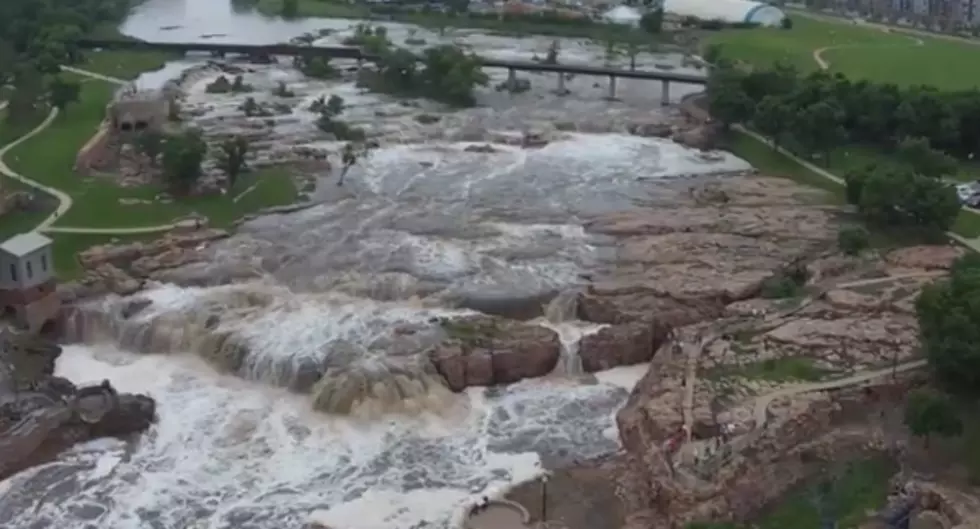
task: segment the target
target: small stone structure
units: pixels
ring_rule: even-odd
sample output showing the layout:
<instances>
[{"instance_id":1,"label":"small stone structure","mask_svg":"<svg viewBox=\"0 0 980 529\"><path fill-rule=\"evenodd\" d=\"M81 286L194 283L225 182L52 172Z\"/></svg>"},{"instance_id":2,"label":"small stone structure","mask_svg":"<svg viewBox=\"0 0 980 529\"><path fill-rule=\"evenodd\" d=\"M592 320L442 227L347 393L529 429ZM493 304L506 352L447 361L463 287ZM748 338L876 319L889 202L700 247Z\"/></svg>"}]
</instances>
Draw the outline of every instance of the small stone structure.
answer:
<instances>
[{"instance_id":1,"label":"small stone structure","mask_svg":"<svg viewBox=\"0 0 980 529\"><path fill-rule=\"evenodd\" d=\"M161 90L139 91L133 85L123 90L117 95L117 99L108 108L107 117L114 132L125 134L130 133L137 133L147 130L162 130L169 116L171 101Z\"/></svg>"},{"instance_id":2,"label":"small stone structure","mask_svg":"<svg viewBox=\"0 0 980 529\"><path fill-rule=\"evenodd\" d=\"M133 85L129 85L118 92L114 101L107 106L105 119L96 133L79 151L76 157L74 170L84 176L89 176L98 171L112 167L119 154L118 150L121 144L131 140L136 134L148 130L160 131L164 128L169 118L173 102L172 95L163 90L140 91Z\"/></svg>"},{"instance_id":3,"label":"small stone structure","mask_svg":"<svg viewBox=\"0 0 980 529\"><path fill-rule=\"evenodd\" d=\"M51 239L36 232L30 232L10 238L0 246L0 303L4 316L11 318L14 323L25 328L31 332L39 332L47 323L56 321L60 310L60 299L56 291Z\"/></svg>"}]
</instances>

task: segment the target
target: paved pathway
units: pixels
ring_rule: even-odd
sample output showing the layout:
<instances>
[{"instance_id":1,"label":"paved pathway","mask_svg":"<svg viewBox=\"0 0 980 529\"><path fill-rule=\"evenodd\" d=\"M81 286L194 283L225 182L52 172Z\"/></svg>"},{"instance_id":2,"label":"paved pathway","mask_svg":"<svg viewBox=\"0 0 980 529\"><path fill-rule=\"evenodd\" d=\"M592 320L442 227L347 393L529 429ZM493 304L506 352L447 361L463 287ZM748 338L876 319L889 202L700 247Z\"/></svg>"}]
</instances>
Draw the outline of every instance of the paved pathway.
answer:
<instances>
[{"instance_id":1,"label":"paved pathway","mask_svg":"<svg viewBox=\"0 0 980 529\"><path fill-rule=\"evenodd\" d=\"M71 196L59 189L42 184L14 171L5 163L4 159L6 154L20 145L46 130L59 115L58 108L53 108L46 119L31 131L10 143L0 148L0 174L34 188L55 197L58 202L57 209L36 226L34 230L49 233L91 234L96 235L125 235L158 233L168 231L174 228L176 224L170 223L151 226L107 228L52 226L57 220L72 207L73 202ZM122 86L128 84L129 81L67 66L62 66L62 70L93 79L99 80ZM7 106L7 102L2 102L0 106L0 111Z\"/></svg>"},{"instance_id":2,"label":"paved pathway","mask_svg":"<svg viewBox=\"0 0 980 529\"><path fill-rule=\"evenodd\" d=\"M8 152L46 130L57 117L59 113L57 108L52 108L45 120L28 133L0 148L0 174L53 196L59 201L56 210L38 224L34 230L41 231L46 229L71 207L73 201L69 195L58 189L41 184L15 172L4 161L5 156Z\"/></svg>"},{"instance_id":3,"label":"paved pathway","mask_svg":"<svg viewBox=\"0 0 980 529\"><path fill-rule=\"evenodd\" d=\"M113 84L119 85L121 86L130 84L130 81L116 77L109 76L69 66L61 66L61 70L90 78L104 81Z\"/></svg>"},{"instance_id":4,"label":"paved pathway","mask_svg":"<svg viewBox=\"0 0 980 529\"><path fill-rule=\"evenodd\" d=\"M897 366L862 372L840 379L802 384L783 388L761 396L756 399L753 412L756 428L763 427L767 421L768 406L776 399L814 392L838 389L861 384L879 378L889 376L894 373L902 373L926 366L926 360L916 360L903 363Z\"/></svg>"},{"instance_id":5,"label":"paved pathway","mask_svg":"<svg viewBox=\"0 0 980 529\"><path fill-rule=\"evenodd\" d=\"M827 60L823 58L823 53L833 50L853 48L881 47L892 48L903 46L899 44L843 44L839 45L828 46L817 49L812 52L812 57L821 69L825 70L829 68L830 64ZM922 39L912 36L907 35L913 42L910 46L922 46L926 43Z\"/></svg>"}]
</instances>

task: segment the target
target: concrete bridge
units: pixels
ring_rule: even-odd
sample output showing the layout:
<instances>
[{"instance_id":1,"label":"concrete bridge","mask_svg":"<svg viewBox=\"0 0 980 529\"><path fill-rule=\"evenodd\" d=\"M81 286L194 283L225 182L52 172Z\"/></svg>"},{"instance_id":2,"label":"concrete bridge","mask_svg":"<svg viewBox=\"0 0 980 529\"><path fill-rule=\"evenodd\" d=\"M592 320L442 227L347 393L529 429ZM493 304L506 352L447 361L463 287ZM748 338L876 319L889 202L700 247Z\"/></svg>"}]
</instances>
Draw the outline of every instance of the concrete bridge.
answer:
<instances>
[{"instance_id":1,"label":"concrete bridge","mask_svg":"<svg viewBox=\"0 0 980 529\"><path fill-rule=\"evenodd\" d=\"M355 47L332 47L285 44L265 44L191 43L150 42L135 40L82 39L75 42L82 49L95 49L168 52L173 53L206 52L220 58L228 54L237 54L266 59L276 55L289 56L316 56L363 61L378 61L378 56L366 53ZM616 98L616 82L618 78L642 79L661 82L661 105L669 105L669 86L671 82L702 85L706 84L706 76L664 71L630 70L571 64L551 64L529 61L520 61L480 58L484 67L505 69L509 70L508 83L516 83L516 71L557 73L556 91L565 93L565 81L568 74L592 76L609 78L608 98Z\"/></svg>"}]
</instances>

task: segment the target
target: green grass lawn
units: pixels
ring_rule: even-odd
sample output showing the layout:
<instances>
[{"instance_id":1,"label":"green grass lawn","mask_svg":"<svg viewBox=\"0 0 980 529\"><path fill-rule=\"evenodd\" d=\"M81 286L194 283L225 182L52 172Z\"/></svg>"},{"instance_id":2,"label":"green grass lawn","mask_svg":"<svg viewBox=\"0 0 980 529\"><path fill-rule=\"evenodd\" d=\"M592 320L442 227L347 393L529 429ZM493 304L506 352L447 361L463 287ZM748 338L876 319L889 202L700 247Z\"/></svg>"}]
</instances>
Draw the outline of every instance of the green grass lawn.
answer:
<instances>
[{"instance_id":1,"label":"green grass lawn","mask_svg":"<svg viewBox=\"0 0 980 529\"><path fill-rule=\"evenodd\" d=\"M5 215L0 220L0 240L28 231L38 224L53 210L55 205L52 199L47 207L40 211L32 212L16 212ZM5 110L0 112L0 146L5 145L32 129L43 120L46 113L39 113L37 117L28 123L13 125L8 122ZM0 176L0 186L6 191L17 191L32 189L18 181Z\"/></svg>"},{"instance_id":2,"label":"green grass lawn","mask_svg":"<svg viewBox=\"0 0 980 529\"><path fill-rule=\"evenodd\" d=\"M706 34L705 45L717 44L721 46L723 56L759 67L767 67L779 62L793 65L803 71L816 70L818 66L813 57L814 50L830 46L847 45L856 47L847 49L849 53L863 46L891 46L894 54L897 45L902 49L911 42L907 37L850 25L824 22L797 16L793 18L793 29L765 28L726 30Z\"/></svg>"},{"instance_id":3,"label":"green grass lawn","mask_svg":"<svg viewBox=\"0 0 980 529\"><path fill-rule=\"evenodd\" d=\"M851 78L908 85L927 84L946 90L969 89L980 85L980 71L974 66L980 59L980 46L968 43L924 36L914 37L897 32L887 33L879 29L841 22L834 22L795 16L793 29L758 28L750 30L731 30L712 33L706 37L705 44L720 44L725 57L764 67L779 61L794 65L804 71L815 70L818 66L812 55L815 50L826 47L845 46L837 49L829 49L821 55L830 63L830 71L843 73ZM916 46L916 39L921 39L924 45Z\"/></svg>"},{"instance_id":4,"label":"green grass lawn","mask_svg":"<svg viewBox=\"0 0 980 529\"><path fill-rule=\"evenodd\" d=\"M180 55L156 52L104 51L93 51L86 53L83 61L73 66L104 75L129 80L136 79L141 73L160 69L169 61L178 59Z\"/></svg>"},{"instance_id":5,"label":"green grass lawn","mask_svg":"<svg viewBox=\"0 0 980 529\"><path fill-rule=\"evenodd\" d=\"M198 197L176 200L169 204L158 202L150 204L122 205L121 199L151 200L166 190L156 185L137 188L121 188L109 177L82 178L72 171L76 153L96 131L115 87L108 83L94 81L83 84L81 100L46 131L14 149L5 158L12 169L39 182L62 190L71 195L74 201L72 208L57 221L56 226L111 228L149 226L168 223L176 218L193 213L205 214L215 226L225 226L244 215L265 207L290 203L296 199L296 190L287 172L281 169L271 169L243 176L227 196ZM258 186L236 203L231 199L254 184Z\"/></svg>"},{"instance_id":6,"label":"green grass lawn","mask_svg":"<svg viewBox=\"0 0 980 529\"><path fill-rule=\"evenodd\" d=\"M835 511L838 529L857 529L868 517L868 513L885 505L890 479L897 469L893 463L884 459L867 459L848 464L841 464L839 470L832 472L831 486L827 502ZM817 486L815 483L792 492L751 524L751 529L821 529L821 515L817 506ZM687 529L741 529L746 526L730 523L688 524Z\"/></svg>"},{"instance_id":7,"label":"green grass lawn","mask_svg":"<svg viewBox=\"0 0 980 529\"><path fill-rule=\"evenodd\" d=\"M812 359L800 357L785 357L771 359L734 366L728 366L707 372L708 378L742 378L752 380L762 380L774 382L782 382L799 381L812 382L822 380L829 376L832 372L817 367Z\"/></svg>"}]
</instances>

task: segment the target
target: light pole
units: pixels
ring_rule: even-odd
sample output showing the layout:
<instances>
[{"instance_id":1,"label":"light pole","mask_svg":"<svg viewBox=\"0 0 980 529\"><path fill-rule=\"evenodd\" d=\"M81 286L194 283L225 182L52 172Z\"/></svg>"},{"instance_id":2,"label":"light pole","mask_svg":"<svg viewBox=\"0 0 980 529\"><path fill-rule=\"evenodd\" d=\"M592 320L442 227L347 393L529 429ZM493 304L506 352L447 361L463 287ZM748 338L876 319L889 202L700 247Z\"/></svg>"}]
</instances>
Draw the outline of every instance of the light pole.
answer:
<instances>
[{"instance_id":1,"label":"light pole","mask_svg":"<svg viewBox=\"0 0 980 529\"><path fill-rule=\"evenodd\" d=\"M547 517L547 485L549 477L545 475L540 478L541 488L541 497L540 516L541 522L546 521Z\"/></svg>"}]
</instances>

